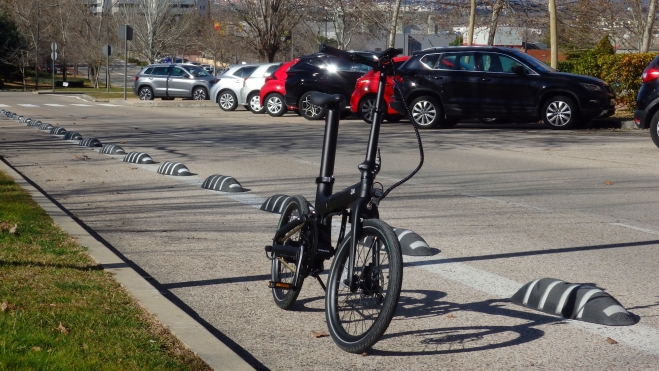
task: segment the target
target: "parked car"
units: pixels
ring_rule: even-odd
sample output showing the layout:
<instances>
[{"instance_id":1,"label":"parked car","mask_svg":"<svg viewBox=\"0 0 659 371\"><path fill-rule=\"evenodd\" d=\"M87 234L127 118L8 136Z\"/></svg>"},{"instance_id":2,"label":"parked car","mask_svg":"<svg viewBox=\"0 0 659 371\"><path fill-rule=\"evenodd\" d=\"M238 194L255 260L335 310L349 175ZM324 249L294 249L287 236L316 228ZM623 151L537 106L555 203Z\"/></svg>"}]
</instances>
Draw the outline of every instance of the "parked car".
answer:
<instances>
[{"instance_id":1,"label":"parked car","mask_svg":"<svg viewBox=\"0 0 659 371\"><path fill-rule=\"evenodd\" d=\"M375 107L379 81L378 75L375 71L371 70L357 80L355 87L350 100L351 111L358 114L366 122L370 124L372 121L373 111ZM390 101L393 94L394 82L389 76L386 82L384 96L387 107L387 112L385 119L390 122L398 122L403 116L389 106ZM408 55L401 57L396 57L392 60L397 68L410 58Z\"/></svg>"},{"instance_id":2,"label":"parked car","mask_svg":"<svg viewBox=\"0 0 659 371\"><path fill-rule=\"evenodd\" d=\"M140 72L135 76L133 91L142 100L151 100L158 96L164 100L170 100L177 97L184 98L191 98L197 100L204 100L209 99L209 91L216 81L215 77L211 75L204 70L194 65L170 64L153 64L142 68Z\"/></svg>"},{"instance_id":3,"label":"parked car","mask_svg":"<svg viewBox=\"0 0 659 371\"><path fill-rule=\"evenodd\" d=\"M301 57L299 61L288 69L285 85L285 105L299 107L303 117L312 120L318 120L324 118L324 112L321 107L310 104L309 95L315 91L331 94L343 94L347 106L354 88L357 79L370 70L369 66L340 59L326 54L318 53ZM357 52L365 55L376 56L371 52ZM342 114L350 113L348 105Z\"/></svg>"},{"instance_id":4,"label":"parked car","mask_svg":"<svg viewBox=\"0 0 659 371\"><path fill-rule=\"evenodd\" d=\"M212 101L217 103L222 110L227 111L232 111L236 109L238 105L238 99L241 90L244 85L244 79L248 77L260 64L240 64L230 66L222 75L218 76L219 82L215 84L211 90L210 95Z\"/></svg>"},{"instance_id":5,"label":"parked car","mask_svg":"<svg viewBox=\"0 0 659 371\"><path fill-rule=\"evenodd\" d=\"M240 92L240 100L239 104L245 104L251 112L257 114L265 113L265 107L261 106L259 92L265 82L266 76L269 76L282 65L280 63L264 63L266 64L259 65L248 77L244 79L243 87Z\"/></svg>"},{"instance_id":6,"label":"parked car","mask_svg":"<svg viewBox=\"0 0 659 371\"><path fill-rule=\"evenodd\" d=\"M201 67L205 70L211 74L214 74L215 70L213 66L209 64L201 64Z\"/></svg>"},{"instance_id":7,"label":"parked car","mask_svg":"<svg viewBox=\"0 0 659 371\"><path fill-rule=\"evenodd\" d=\"M163 64L167 64L176 63L174 64L183 63L188 63L189 61L188 59L174 58L170 57L172 56L169 56L162 58L157 62Z\"/></svg>"},{"instance_id":8,"label":"parked car","mask_svg":"<svg viewBox=\"0 0 659 371\"><path fill-rule=\"evenodd\" d=\"M398 70L402 78L395 78L402 91L402 96L395 90L390 105L402 114L410 113L420 128L449 127L464 119L499 120L543 120L547 127L554 129L569 129L598 117L606 117L615 113L615 94L609 85L602 80L587 76L558 72L529 55L513 49L497 47L447 47L427 49L415 52Z\"/></svg>"},{"instance_id":9,"label":"parked car","mask_svg":"<svg viewBox=\"0 0 659 371\"><path fill-rule=\"evenodd\" d=\"M266 76L264 85L260 88L260 104L265 107L265 112L274 117L282 116L284 114L289 110L295 110L299 112L296 106L287 106L284 101L285 89L285 84L288 69L300 59L296 59L284 63L269 76Z\"/></svg>"},{"instance_id":10,"label":"parked car","mask_svg":"<svg viewBox=\"0 0 659 371\"><path fill-rule=\"evenodd\" d=\"M655 145L659 148L659 56L654 58L644 70L641 77L642 83L636 99L636 107L634 113L634 119L638 128L649 128L651 137Z\"/></svg>"}]
</instances>

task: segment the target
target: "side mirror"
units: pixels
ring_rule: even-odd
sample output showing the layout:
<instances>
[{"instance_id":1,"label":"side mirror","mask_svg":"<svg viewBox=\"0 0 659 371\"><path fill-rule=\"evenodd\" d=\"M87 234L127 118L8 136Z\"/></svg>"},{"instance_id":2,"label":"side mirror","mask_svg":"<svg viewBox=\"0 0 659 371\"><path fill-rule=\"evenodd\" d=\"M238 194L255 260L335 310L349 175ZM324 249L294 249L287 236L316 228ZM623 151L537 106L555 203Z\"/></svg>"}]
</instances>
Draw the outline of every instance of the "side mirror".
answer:
<instances>
[{"instance_id":1,"label":"side mirror","mask_svg":"<svg viewBox=\"0 0 659 371\"><path fill-rule=\"evenodd\" d=\"M522 66L518 66L520 65L511 67L511 71L516 74L520 75L524 75L525 73L525 68Z\"/></svg>"}]
</instances>

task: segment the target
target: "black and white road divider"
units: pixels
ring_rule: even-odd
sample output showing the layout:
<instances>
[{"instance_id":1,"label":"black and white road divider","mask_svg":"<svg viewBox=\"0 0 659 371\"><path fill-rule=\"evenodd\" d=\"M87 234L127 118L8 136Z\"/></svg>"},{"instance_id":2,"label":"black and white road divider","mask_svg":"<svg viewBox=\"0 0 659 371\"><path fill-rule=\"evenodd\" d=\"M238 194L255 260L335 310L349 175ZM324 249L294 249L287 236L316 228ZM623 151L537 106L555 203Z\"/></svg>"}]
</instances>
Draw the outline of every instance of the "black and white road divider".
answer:
<instances>
[{"instance_id":1,"label":"black and white road divider","mask_svg":"<svg viewBox=\"0 0 659 371\"><path fill-rule=\"evenodd\" d=\"M160 174L174 176L189 176L193 174L189 170L184 164L180 163L173 162L167 161L160 165L157 171Z\"/></svg>"},{"instance_id":2,"label":"black and white road divider","mask_svg":"<svg viewBox=\"0 0 659 371\"><path fill-rule=\"evenodd\" d=\"M281 213L283 210L286 203L290 198L288 195L277 194L270 197L261 205L260 210L268 212L277 213Z\"/></svg>"},{"instance_id":3,"label":"black and white road divider","mask_svg":"<svg viewBox=\"0 0 659 371\"><path fill-rule=\"evenodd\" d=\"M124 150L121 146L113 144L103 144L102 148L99 152L103 154L116 155L124 155L126 154Z\"/></svg>"},{"instance_id":4,"label":"black and white road divider","mask_svg":"<svg viewBox=\"0 0 659 371\"><path fill-rule=\"evenodd\" d=\"M552 278L541 278L526 284L510 298L513 303L554 315L566 318L604 325L615 326L626 326L635 324L636 322L625 308L615 299L610 295L602 290L589 284L575 284Z\"/></svg>"},{"instance_id":5,"label":"black and white road divider","mask_svg":"<svg viewBox=\"0 0 659 371\"><path fill-rule=\"evenodd\" d=\"M96 138L83 138L79 143L80 146L91 147L102 147L102 143Z\"/></svg>"},{"instance_id":6,"label":"black and white road divider","mask_svg":"<svg viewBox=\"0 0 659 371\"><path fill-rule=\"evenodd\" d=\"M139 152L130 152L124 157L123 161L125 162L141 164L154 164L155 162L147 153Z\"/></svg>"},{"instance_id":7,"label":"black and white road divider","mask_svg":"<svg viewBox=\"0 0 659 371\"><path fill-rule=\"evenodd\" d=\"M66 140L82 140L82 135L77 132L69 131L65 133L63 139Z\"/></svg>"},{"instance_id":8,"label":"black and white road divider","mask_svg":"<svg viewBox=\"0 0 659 371\"><path fill-rule=\"evenodd\" d=\"M393 228L400 242L402 254L408 256L431 256L440 252L440 249L431 248L421 236L414 232L415 231L399 228Z\"/></svg>"},{"instance_id":9,"label":"black and white road divider","mask_svg":"<svg viewBox=\"0 0 659 371\"><path fill-rule=\"evenodd\" d=\"M40 130L49 131L54 127L52 124L46 123L42 123L42 124L38 126L39 131Z\"/></svg>"},{"instance_id":10,"label":"black and white road divider","mask_svg":"<svg viewBox=\"0 0 659 371\"><path fill-rule=\"evenodd\" d=\"M236 179L230 176L218 175L210 175L202 184L201 188L207 189L225 192L244 192L246 191Z\"/></svg>"},{"instance_id":11,"label":"black and white road divider","mask_svg":"<svg viewBox=\"0 0 659 371\"><path fill-rule=\"evenodd\" d=\"M50 129L50 134L57 135L64 135L68 132L67 131L65 128L61 127L54 127Z\"/></svg>"},{"instance_id":12,"label":"black and white road divider","mask_svg":"<svg viewBox=\"0 0 659 371\"><path fill-rule=\"evenodd\" d=\"M32 120L29 124L28 122L28 126L35 127L35 126L37 127L42 124L42 122L38 120Z\"/></svg>"}]
</instances>

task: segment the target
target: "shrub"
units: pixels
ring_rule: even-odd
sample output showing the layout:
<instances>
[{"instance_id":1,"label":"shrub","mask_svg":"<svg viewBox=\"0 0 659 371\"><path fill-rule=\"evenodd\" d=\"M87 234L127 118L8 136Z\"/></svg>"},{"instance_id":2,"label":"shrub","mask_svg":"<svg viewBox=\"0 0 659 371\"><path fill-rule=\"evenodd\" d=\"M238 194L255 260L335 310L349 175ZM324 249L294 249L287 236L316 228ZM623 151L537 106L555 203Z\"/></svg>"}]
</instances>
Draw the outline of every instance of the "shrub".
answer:
<instances>
[{"instance_id":1,"label":"shrub","mask_svg":"<svg viewBox=\"0 0 659 371\"><path fill-rule=\"evenodd\" d=\"M633 54L624 54L604 55L600 57L599 61L601 68L601 73L599 77L609 83L615 92L618 103L626 105L632 110L635 106L635 100L642 84L641 79L641 74L646 67L657 55L653 53L635 53Z\"/></svg>"}]
</instances>

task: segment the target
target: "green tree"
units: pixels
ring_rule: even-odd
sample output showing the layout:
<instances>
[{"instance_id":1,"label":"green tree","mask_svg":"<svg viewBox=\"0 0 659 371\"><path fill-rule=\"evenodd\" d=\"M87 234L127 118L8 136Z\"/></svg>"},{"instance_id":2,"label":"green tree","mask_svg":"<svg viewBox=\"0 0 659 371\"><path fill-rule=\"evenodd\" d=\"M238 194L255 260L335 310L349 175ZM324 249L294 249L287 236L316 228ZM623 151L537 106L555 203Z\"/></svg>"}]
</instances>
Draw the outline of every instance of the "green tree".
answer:
<instances>
[{"instance_id":1,"label":"green tree","mask_svg":"<svg viewBox=\"0 0 659 371\"><path fill-rule=\"evenodd\" d=\"M458 35L450 44L449 42L449 46L462 46L463 44L463 37L462 35Z\"/></svg>"},{"instance_id":2,"label":"green tree","mask_svg":"<svg viewBox=\"0 0 659 371\"><path fill-rule=\"evenodd\" d=\"M12 73L17 70L13 62L14 56L20 51L22 43L21 40L21 36L15 23L7 15L4 9L0 9L0 66L1 76L3 80L7 80Z\"/></svg>"}]
</instances>

